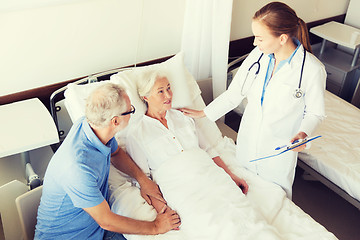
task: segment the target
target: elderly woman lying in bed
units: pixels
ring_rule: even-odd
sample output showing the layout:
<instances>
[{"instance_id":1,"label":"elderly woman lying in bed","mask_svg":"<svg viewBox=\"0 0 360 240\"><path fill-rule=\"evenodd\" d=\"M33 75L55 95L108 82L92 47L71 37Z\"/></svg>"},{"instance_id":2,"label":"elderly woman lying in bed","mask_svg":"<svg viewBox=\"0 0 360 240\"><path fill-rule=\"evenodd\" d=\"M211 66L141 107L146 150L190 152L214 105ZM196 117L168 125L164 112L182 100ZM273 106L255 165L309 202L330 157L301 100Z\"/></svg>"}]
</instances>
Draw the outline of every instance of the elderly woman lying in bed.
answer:
<instances>
[{"instance_id":1,"label":"elderly woman lying in bed","mask_svg":"<svg viewBox=\"0 0 360 240\"><path fill-rule=\"evenodd\" d=\"M232 173L217 154L210 149L209 150L205 140L198 136L193 119L187 117L177 110L171 109L172 97L171 86L165 74L158 72L150 72L147 76L139 81L138 86L139 95L146 102L147 112L142 118L128 129L126 144L126 149L135 162L158 184L170 208L176 210L181 217L182 225L179 231L170 232L174 238L169 236L164 239L222 239L226 240L239 239L280 239L279 235L273 227L267 224L260 214L253 210L245 195L248 189L246 182ZM152 204L159 213L164 204L152 198Z\"/></svg>"}]
</instances>

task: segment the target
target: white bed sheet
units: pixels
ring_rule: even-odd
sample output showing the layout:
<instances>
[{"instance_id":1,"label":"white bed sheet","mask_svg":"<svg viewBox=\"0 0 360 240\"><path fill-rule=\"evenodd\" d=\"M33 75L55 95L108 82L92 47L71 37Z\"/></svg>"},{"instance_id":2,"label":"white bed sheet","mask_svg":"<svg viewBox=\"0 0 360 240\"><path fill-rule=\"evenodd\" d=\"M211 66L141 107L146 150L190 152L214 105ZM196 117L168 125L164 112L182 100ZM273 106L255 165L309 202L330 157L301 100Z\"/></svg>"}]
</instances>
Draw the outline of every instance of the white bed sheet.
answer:
<instances>
[{"instance_id":1,"label":"white bed sheet","mask_svg":"<svg viewBox=\"0 0 360 240\"><path fill-rule=\"evenodd\" d=\"M312 142L311 148L299 154L299 158L312 168L317 171L345 191L354 198L360 201L360 110L354 106L331 93L326 91L325 96L326 118L313 135L322 135L322 138Z\"/></svg>"}]
</instances>

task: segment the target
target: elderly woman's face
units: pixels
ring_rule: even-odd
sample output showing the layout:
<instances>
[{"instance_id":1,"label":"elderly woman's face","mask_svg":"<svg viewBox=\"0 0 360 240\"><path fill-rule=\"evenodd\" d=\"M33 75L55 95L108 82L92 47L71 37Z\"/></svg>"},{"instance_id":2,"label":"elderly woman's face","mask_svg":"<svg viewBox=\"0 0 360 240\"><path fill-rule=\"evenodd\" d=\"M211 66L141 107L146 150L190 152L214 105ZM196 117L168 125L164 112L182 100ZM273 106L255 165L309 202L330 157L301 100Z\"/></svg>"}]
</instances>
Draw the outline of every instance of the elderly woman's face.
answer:
<instances>
[{"instance_id":1,"label":"elderly woman's face","mask_svg":"<svg viewBox=\"0 0 360 240\"><path fill-rule=\"evenodd\" d=\"M148 106L159 111L166 111L170 109L171 109L172 101L172 93L168 79L165 77L161 77L163 78L159 78L156 80L154 85L150 92L149 96L147 99Z\"/></svg>"}]
</instances>

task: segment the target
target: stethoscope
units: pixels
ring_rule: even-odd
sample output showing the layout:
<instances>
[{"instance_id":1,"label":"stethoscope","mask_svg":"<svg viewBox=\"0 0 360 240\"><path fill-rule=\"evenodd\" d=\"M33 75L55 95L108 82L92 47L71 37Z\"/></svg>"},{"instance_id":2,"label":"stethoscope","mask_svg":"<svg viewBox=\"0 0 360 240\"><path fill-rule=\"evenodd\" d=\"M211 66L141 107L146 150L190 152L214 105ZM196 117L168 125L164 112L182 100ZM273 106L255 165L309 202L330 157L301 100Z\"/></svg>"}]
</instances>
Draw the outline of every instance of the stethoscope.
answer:
<instances>
[{"instance_id":1,"label":"stethoscope","mask_svg":"<svg viewBox=\"0 0 360 240\"><path fill-rule=\"evenodd\" d=\"M245 79L242 85L241 91L241 95L245 96L246 93L243 93L243 89L246 82L247 82L248 76L252 68L256 67L255 75L253 81L252 81L250 86L247 91L250 89L258 74L260 70L260 61L264 54L265 53L261 53L261 54L257 61L252 64L249 68L246 75ZM306 54L306 50L304 48L304 55L301 68L300 77L299 81L298 88L295 89L294 94L293 93L294 98L301 98L303 95L303 90L302 92L301 87L303 72Z\"/></svg>"}]
</instances>

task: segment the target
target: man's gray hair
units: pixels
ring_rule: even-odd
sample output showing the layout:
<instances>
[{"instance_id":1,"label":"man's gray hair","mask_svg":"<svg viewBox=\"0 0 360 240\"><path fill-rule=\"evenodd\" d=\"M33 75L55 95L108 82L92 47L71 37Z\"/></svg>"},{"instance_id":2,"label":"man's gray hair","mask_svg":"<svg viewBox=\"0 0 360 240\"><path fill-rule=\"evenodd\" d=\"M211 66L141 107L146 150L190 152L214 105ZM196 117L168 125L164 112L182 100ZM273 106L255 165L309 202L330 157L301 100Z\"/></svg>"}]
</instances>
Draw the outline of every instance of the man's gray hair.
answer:
<instances>
[{"instance_id":1,"label":"man's gray hair","mask_svg":"<svg viewBox=\"0 0 360 240\"><path fill-rule=\"evenodd\" d=\"M144 97L149 97L150 92L152 89L155 83L158 78L162 78L164 77L168 78L166 73L162 71L158 70L147 70L137 82L138 94L140 98L144 101Z\"/></svg>"},{"instance_id":2,"label":"man's gray hair","mask_svg":"<svg viewBox=\"0 0 360 240\"><path fill-rule=\"evenodd\" d=\"M107 83L95 89L89 96L86 101L85 115L88 122L97 127L101 128L106 127L114 116L120 116L121 113L125 111L127 107L125 98L126 94L125 90L119 86L115 84L111 83Z\"/></svg>"}]
</instances>

